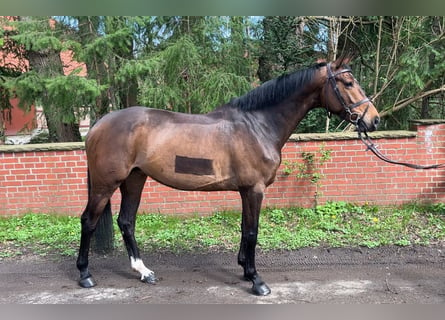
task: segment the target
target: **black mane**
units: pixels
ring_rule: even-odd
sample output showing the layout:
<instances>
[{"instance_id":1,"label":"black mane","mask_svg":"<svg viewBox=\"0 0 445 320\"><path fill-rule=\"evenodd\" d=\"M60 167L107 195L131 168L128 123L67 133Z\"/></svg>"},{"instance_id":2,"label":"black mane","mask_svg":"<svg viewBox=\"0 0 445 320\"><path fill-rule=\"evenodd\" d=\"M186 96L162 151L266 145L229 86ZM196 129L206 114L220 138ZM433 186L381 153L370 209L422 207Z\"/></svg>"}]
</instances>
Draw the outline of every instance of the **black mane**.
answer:
<instances>
[{"instance_id":1,"label":"black mane","mask_svg":"<svg viewBox=\"0 0 445 320\"><path fill-rule=\"evenodd\" d=\"M242 96L234 99L228 104L245 111L257 110L276 105L287 98L292 94L299 90L304 84L312 80L315 71L321 67L326 66L326 63L320 63L308 68L293 72L268 81Z\"/></svg>"}]
</instances>

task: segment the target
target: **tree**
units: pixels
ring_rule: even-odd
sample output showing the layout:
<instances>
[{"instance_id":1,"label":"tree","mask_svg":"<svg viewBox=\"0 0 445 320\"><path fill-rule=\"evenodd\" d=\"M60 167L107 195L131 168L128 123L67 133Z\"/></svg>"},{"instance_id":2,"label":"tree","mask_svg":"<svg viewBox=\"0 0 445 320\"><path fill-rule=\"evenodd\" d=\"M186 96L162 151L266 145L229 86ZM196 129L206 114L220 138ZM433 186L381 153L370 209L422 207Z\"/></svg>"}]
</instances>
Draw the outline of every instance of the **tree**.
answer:
<instances>
[{"instance_id":1,"label":"tree","mask_svg":"<svg viewBox=\"0 0 445 320\"><path fill-rule=\"evenodd\" d=\"M49 17L18 17L12 21L7 21L9 28L5 32L7 40L13 44L2 50L14 50L29 62L29 67L21 72L7 76L1 84L3 90L7 91L9 96L18 96L20 100L20 107L27 109L31 105L37 103L42 105L49 131L50 141L81 141L77 123L84 111L99 94L99 88L94 81L90 81L73 73L68 75L64 74L60 53L70 47L60 38L60 31Z\"/></svg>"},{"instance_id":2,"label":"tree","mask_svg":"<svg viewBox=\"0 0 445 320\"><path fill-rule=\"evenodd\" d=\"M148 55L142 60L143 66L139 74L140 92L140 100L143 104L148 106L182 112L193 113L207 112L219 105L228 102L233 98L247 92L253 79L244 66L252 64L253 58L245 55L245 51L234 51L237 46L242 46L248 35L241 31L239 25L243 25L244 21L233 18L229 22L230 28L225 28L222 16L217 20L211 18L207 19L203 18L177 19L178 26L172 34L165 39L165 49ZM129 64L123 67L121 72L132 73L138 65ZM238 32L238 37L236 41L224 34L232 35ZM237 23L238 29L234 30Z\"/></svg>"},{"instance_id":3,"label":"tree","mask_svg":"<svg viewBox=\"0 0 445 320\"><path fill-rule=\"evenodd\" d=\"M313 59L315 51L313 40L306 25L307 20L303 17L275 16L265 16L262 22L263 28L263 34L257 73L260 81L264 82L287 72L293 71L307 65L310 60Z\"/></svg>"},{"instance_id":4,"label":"tree","mask_svg":"<svg viewBox=\"0 0 445 320\"><path fill-rule=\"evenodd\" d=\"M77 25L77 32L73 34L71 38L79 44L73 48L77 60L85 62L88 72L87 78L95 81L102 89L95 102L90 113L93 122L109 112L111 110L121 109L137 104L137 83L134 75L129 75L125 78L118 78L116 75L123 62L129 60L135 60L134 40L136 36L136 28L145 21L134 17L100 16L81 16L77 17L66 17L60 20L68 26L71 24Z\"/></svg>"},{"instance_id":5,"label":"tree","mask_svg":"<svg viewBox=\"0 0 445 320\"><path fill-rule=\"evenodd\" d=\"M380 113L384 120L382 124L382 128L409 128L409 119L417 119L421 117L444 117L443 94L445 90L444 80L445 68L445 28L445 17L403 17L372 17L367 20L364 28L359 29L354 39L361 51L363 60L369 61L362 70L362 75L368 79L376 105L381 106ZM430 105L436 101L436 107L431 109ZM370 34L378 35L370 37Z\"/></svg>"}]
</instances>

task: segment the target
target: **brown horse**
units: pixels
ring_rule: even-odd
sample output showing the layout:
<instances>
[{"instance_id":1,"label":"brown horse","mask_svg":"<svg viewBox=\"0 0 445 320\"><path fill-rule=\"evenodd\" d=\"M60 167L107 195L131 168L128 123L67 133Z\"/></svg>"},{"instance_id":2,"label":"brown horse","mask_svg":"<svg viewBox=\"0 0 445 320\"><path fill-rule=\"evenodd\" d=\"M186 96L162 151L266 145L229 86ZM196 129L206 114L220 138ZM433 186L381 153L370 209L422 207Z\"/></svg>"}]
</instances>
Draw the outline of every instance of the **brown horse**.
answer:
<instances>
[{"instance_id":1,"label":"brown horse","mask_svg":"<svg viewBox=\"0 0 445 320\"><path fill-rule=\"evenodd\" d=\"M274 180L281 161L281 149L297 125L310 110L317 107L325 107L329 113L336 114L357 126L358 130L365 132L375 130L379 122L378 112L366 96L347 66L350 57L342 57L331 63L320 63L311 67L270 81L244 95L204 115L183 114L143 107L132 107L105 115L91 130L86 141L86 150L88 162L88 203L81 217L82 229L77 266L80 272L79 284L83 287L91 287L96 284L88 270L88 256L91 236L102 213L110 208L110 199L115 190L120 188L122 199L118 222L129 256L132 269L140 273L142 282L152 283L156 281L155 274L142 263L134 234L136 214L144 184L148 176L161 183L177 189L209 191L224 190L239 191L242 201L241 242L237 262L243 267L245 279L253 283L252 292L260 296L270 294L270 289L257 273L255 265L255 250L257 239L259 215L264 191Z\"/></svg>"}]
</instances>

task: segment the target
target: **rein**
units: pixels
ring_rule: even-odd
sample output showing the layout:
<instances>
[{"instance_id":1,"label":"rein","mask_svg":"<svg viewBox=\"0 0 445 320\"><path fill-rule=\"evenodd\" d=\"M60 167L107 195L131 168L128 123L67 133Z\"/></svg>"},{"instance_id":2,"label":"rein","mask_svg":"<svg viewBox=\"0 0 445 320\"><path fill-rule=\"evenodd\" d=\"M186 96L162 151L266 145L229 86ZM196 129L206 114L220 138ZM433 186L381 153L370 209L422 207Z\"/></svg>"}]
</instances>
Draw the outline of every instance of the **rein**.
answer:
<instances>
[{"instance_id":1,"label":"rein","mask_svg":"<svg viewBox=\"0 0 445 320\"><path fill-rule=\"evenodd\" d=\"M445 167L445 163L425 166L414 164L395 161L388 158L380 152L380 151L368 135L367 132L361 132L357 127L358 131L358 135L361 140L365 145L367 147L366 151L370 150L380 159L388 163L405 166L410 168L417 169L427 170L431 169L435 169Z\"/></svg>"}]
</instances>

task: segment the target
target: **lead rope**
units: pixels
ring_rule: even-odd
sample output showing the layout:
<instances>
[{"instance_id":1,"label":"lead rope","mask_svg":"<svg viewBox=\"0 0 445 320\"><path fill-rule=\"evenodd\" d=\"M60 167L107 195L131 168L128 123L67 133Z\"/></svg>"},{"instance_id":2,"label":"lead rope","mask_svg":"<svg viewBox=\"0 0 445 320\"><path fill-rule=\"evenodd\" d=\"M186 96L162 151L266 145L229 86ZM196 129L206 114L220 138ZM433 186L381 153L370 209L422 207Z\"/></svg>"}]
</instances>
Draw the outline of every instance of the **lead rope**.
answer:
<instances>
[{"instance_id":1,"label":"lead rope","mask_svg":"<svg viewBox=\"0 0 445 320\"><path fill-rule=\"evenodd\" d=\"M388 158L380 152L376 145L373 142L368 135L367 132L362 133L359 129L358 131L358 135L361 140L365 145L367 147L366 151L370 150L380 159L386 162L393 164L400 165L416 169L421 169L425 170L434 169L445 167L445 163L443 164L438 164L426 166L408 163L394 161ZM364 138L363 136L364 133Z\"/></svg>"}]
</instances>

